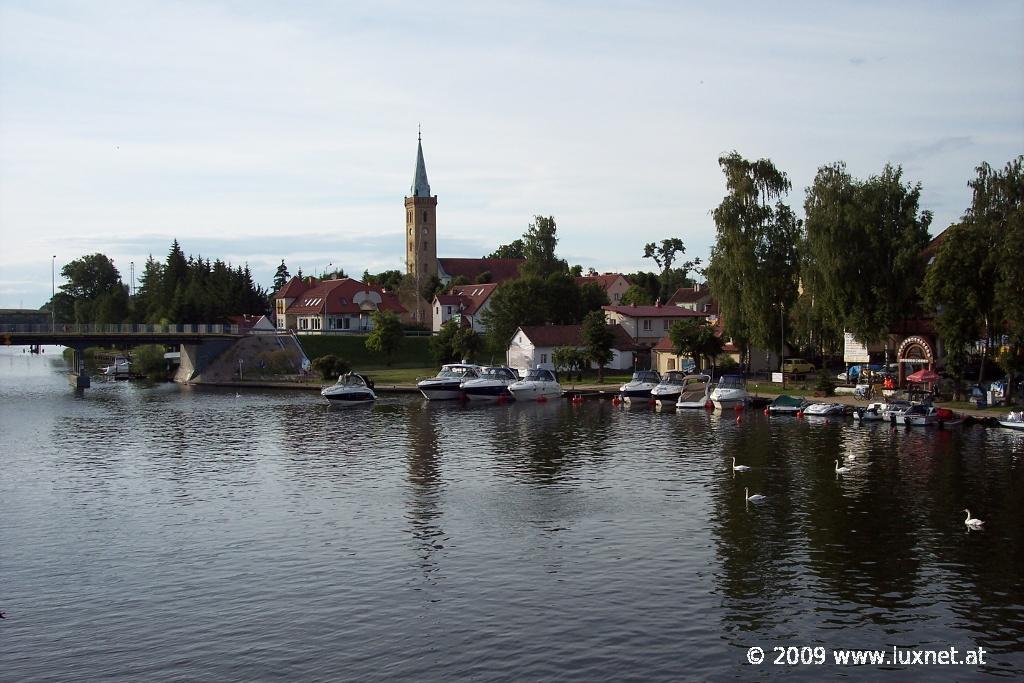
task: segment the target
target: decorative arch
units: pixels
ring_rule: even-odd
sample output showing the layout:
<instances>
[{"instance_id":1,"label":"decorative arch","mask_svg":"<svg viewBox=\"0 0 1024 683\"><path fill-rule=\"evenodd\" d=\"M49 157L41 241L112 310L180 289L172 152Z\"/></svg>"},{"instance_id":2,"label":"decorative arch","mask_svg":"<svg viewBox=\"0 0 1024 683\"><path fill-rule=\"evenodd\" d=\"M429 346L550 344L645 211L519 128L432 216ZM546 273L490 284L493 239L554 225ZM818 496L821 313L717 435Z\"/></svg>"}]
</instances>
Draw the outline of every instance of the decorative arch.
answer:
<instances>
[{"instance_id":1,"label":"decorative arch","mask_svg":"<svg viewBox=\"0 0 1024 683\"><path fill-rule=\"evenodd\" d=\"M906 376L920 369L934 370L935 354L931 344L927 339L917 335L908 337L902 341L897 351L898 375L899 386L903 386Z\"/></svg>"}]
</instances>

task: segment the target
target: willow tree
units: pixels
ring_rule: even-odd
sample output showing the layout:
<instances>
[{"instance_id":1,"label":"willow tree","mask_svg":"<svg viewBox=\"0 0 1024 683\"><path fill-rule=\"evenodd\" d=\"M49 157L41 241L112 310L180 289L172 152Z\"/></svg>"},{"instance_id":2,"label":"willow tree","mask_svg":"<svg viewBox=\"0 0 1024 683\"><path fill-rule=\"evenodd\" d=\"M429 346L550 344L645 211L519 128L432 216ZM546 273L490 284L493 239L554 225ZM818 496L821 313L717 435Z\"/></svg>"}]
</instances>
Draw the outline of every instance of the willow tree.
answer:
<instances>
[{"instance_id":1,"label":"willow tree","mask_svg":"<svg viewBox=\"0 0 1024 683\"><path fill-rule=\"evenodd\" d=\"M805 296L812 297L814 306L823 308L821 316L825 330L834 333L840 330L851 332L859 340L866 343L883 341L897 323L917 313L917 292L923 276L924 262L922 251L929 241L928 228L932 218L931 212L919 210L921 185L902 182L902 169L887 164L880 175L861 181L851 177L843 162L820 168L806 195L803 250L805 254L801 272Z\"/></svg>"},{"instance_id":2,"label":"willow tree","mask_svg":"<svg viewBox=\"0 0 1024 683\"><path fill-rule=\"evenodd\" d=\"M779 348L783 340L783 317L792 307L797 295L799 222L788 205L780 201L791 188L790 180L767 159L750 161L733 152L720 158L719 163L725 175L728 193L713 213L716 229L716 240L706 272L711 289L719 305L725 333L746 353L750 345L771 349Z\"/></svg>"},{"instance_id":3,"label":"willow tree","mask_svg":"<svg viewBox=\"0 0 1024 683\"><path fill-rule=\"evenodd\" d=\"M1024 242L1024 155L1009 162L1001 172L984 163L976 168L977 177L968 183L973 191L972 204L959 223L951 226L945 231L934 261L929 268L922 289L927 304L937 311L936 324L950 358L961 358L981 339L985 356L995 340L1005 341L1004 367L1009 373L1017 369L1024 339L1024 268L1020 258L1021 246ZM984 380L984 363L980 363L979 382Z\"/></svg>"}]
</instances>

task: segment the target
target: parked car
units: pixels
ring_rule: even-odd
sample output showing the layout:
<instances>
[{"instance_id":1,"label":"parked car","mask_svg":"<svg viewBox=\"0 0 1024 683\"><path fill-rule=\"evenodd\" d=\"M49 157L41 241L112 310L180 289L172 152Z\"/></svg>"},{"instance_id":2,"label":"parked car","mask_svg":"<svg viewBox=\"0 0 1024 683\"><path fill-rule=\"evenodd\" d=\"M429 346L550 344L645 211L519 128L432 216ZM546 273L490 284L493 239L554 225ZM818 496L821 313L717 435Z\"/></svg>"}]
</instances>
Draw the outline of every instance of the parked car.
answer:
<instances>
[{"instance_id":1,"label":"parked car","mask_svg":"<svg viewBox=\"0 0 1024 683\"><path fill-rule=\"evenodd\" d=\"M815 365L801 358L785 358L782 367L782 372L789 374L804 374L816 371Z\"/></svg>"}]
</instances>

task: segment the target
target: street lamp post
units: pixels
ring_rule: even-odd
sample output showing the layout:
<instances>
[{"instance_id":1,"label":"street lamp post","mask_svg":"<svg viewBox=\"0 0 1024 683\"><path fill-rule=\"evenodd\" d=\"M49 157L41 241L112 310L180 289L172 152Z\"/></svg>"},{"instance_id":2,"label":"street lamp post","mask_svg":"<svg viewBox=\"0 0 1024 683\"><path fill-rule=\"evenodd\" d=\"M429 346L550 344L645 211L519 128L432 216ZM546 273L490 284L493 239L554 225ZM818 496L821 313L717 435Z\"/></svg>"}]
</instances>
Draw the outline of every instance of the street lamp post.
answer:
<instances>
[{"instance_id":1,"label":"street lamp post","mask_svg":"<svg viewBox=\"0 0 1024 683\"><path fill-rule=\"evenodd\" d=\"M782 388L785 389L784 357L784 306L782 302L780 302L780 373L782 376Z\"/></svg>"},{"instance_id":2,"label":"street lamp post","mask_svg":"<svg viewBox=\"0 0 1024 683\"><path fill-rule=\"evenodd\" d=\"M329 263L328 263L324 270L322 274L322 279L325 279L328 272L328 270L332 265L333 267L333 262Z\"/></svg>"},{"instance_id":3,"label":"street lamp post","mask_svg":"<svg viewBox=\"0 0 1024 683\"><path fill-rule=\"evenodd\" d=\"M51 310L51 333L55 331L55 261L56 255L53 255L51 261L51 300L50 304Z\"/></svg>"},{"instance_id":4,"label":"street lamp post","mask_svg":"<svg viewBox=\"0 0 1024 683\"><path fill-rule=\"evenodd\" d=\"M130 278L131 282L130 291L130 295L134 298L135 292L135 284L134 265L134 261L130 262L131 271Z\"/></svg>"}]
</instances>

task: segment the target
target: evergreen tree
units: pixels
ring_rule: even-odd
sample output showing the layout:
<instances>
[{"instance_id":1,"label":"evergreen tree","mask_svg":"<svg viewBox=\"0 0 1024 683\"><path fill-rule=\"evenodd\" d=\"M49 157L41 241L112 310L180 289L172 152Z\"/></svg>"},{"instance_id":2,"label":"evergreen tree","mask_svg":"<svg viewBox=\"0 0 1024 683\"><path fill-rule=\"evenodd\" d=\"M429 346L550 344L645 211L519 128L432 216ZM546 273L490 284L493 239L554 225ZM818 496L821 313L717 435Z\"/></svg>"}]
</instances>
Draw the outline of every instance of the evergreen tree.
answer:
<instances>
[{"instance_id":1,"label":"evergreen tree","mask_svg":"<svg viewBox=\"0 0 1024 683\"><path fill-rule=\"evenodd\" d=\"M273 288L274 292L280 291L290 279L290 275L284 260L283 258L275 273L273 283Z\"/></svg>"}]
</instances>

